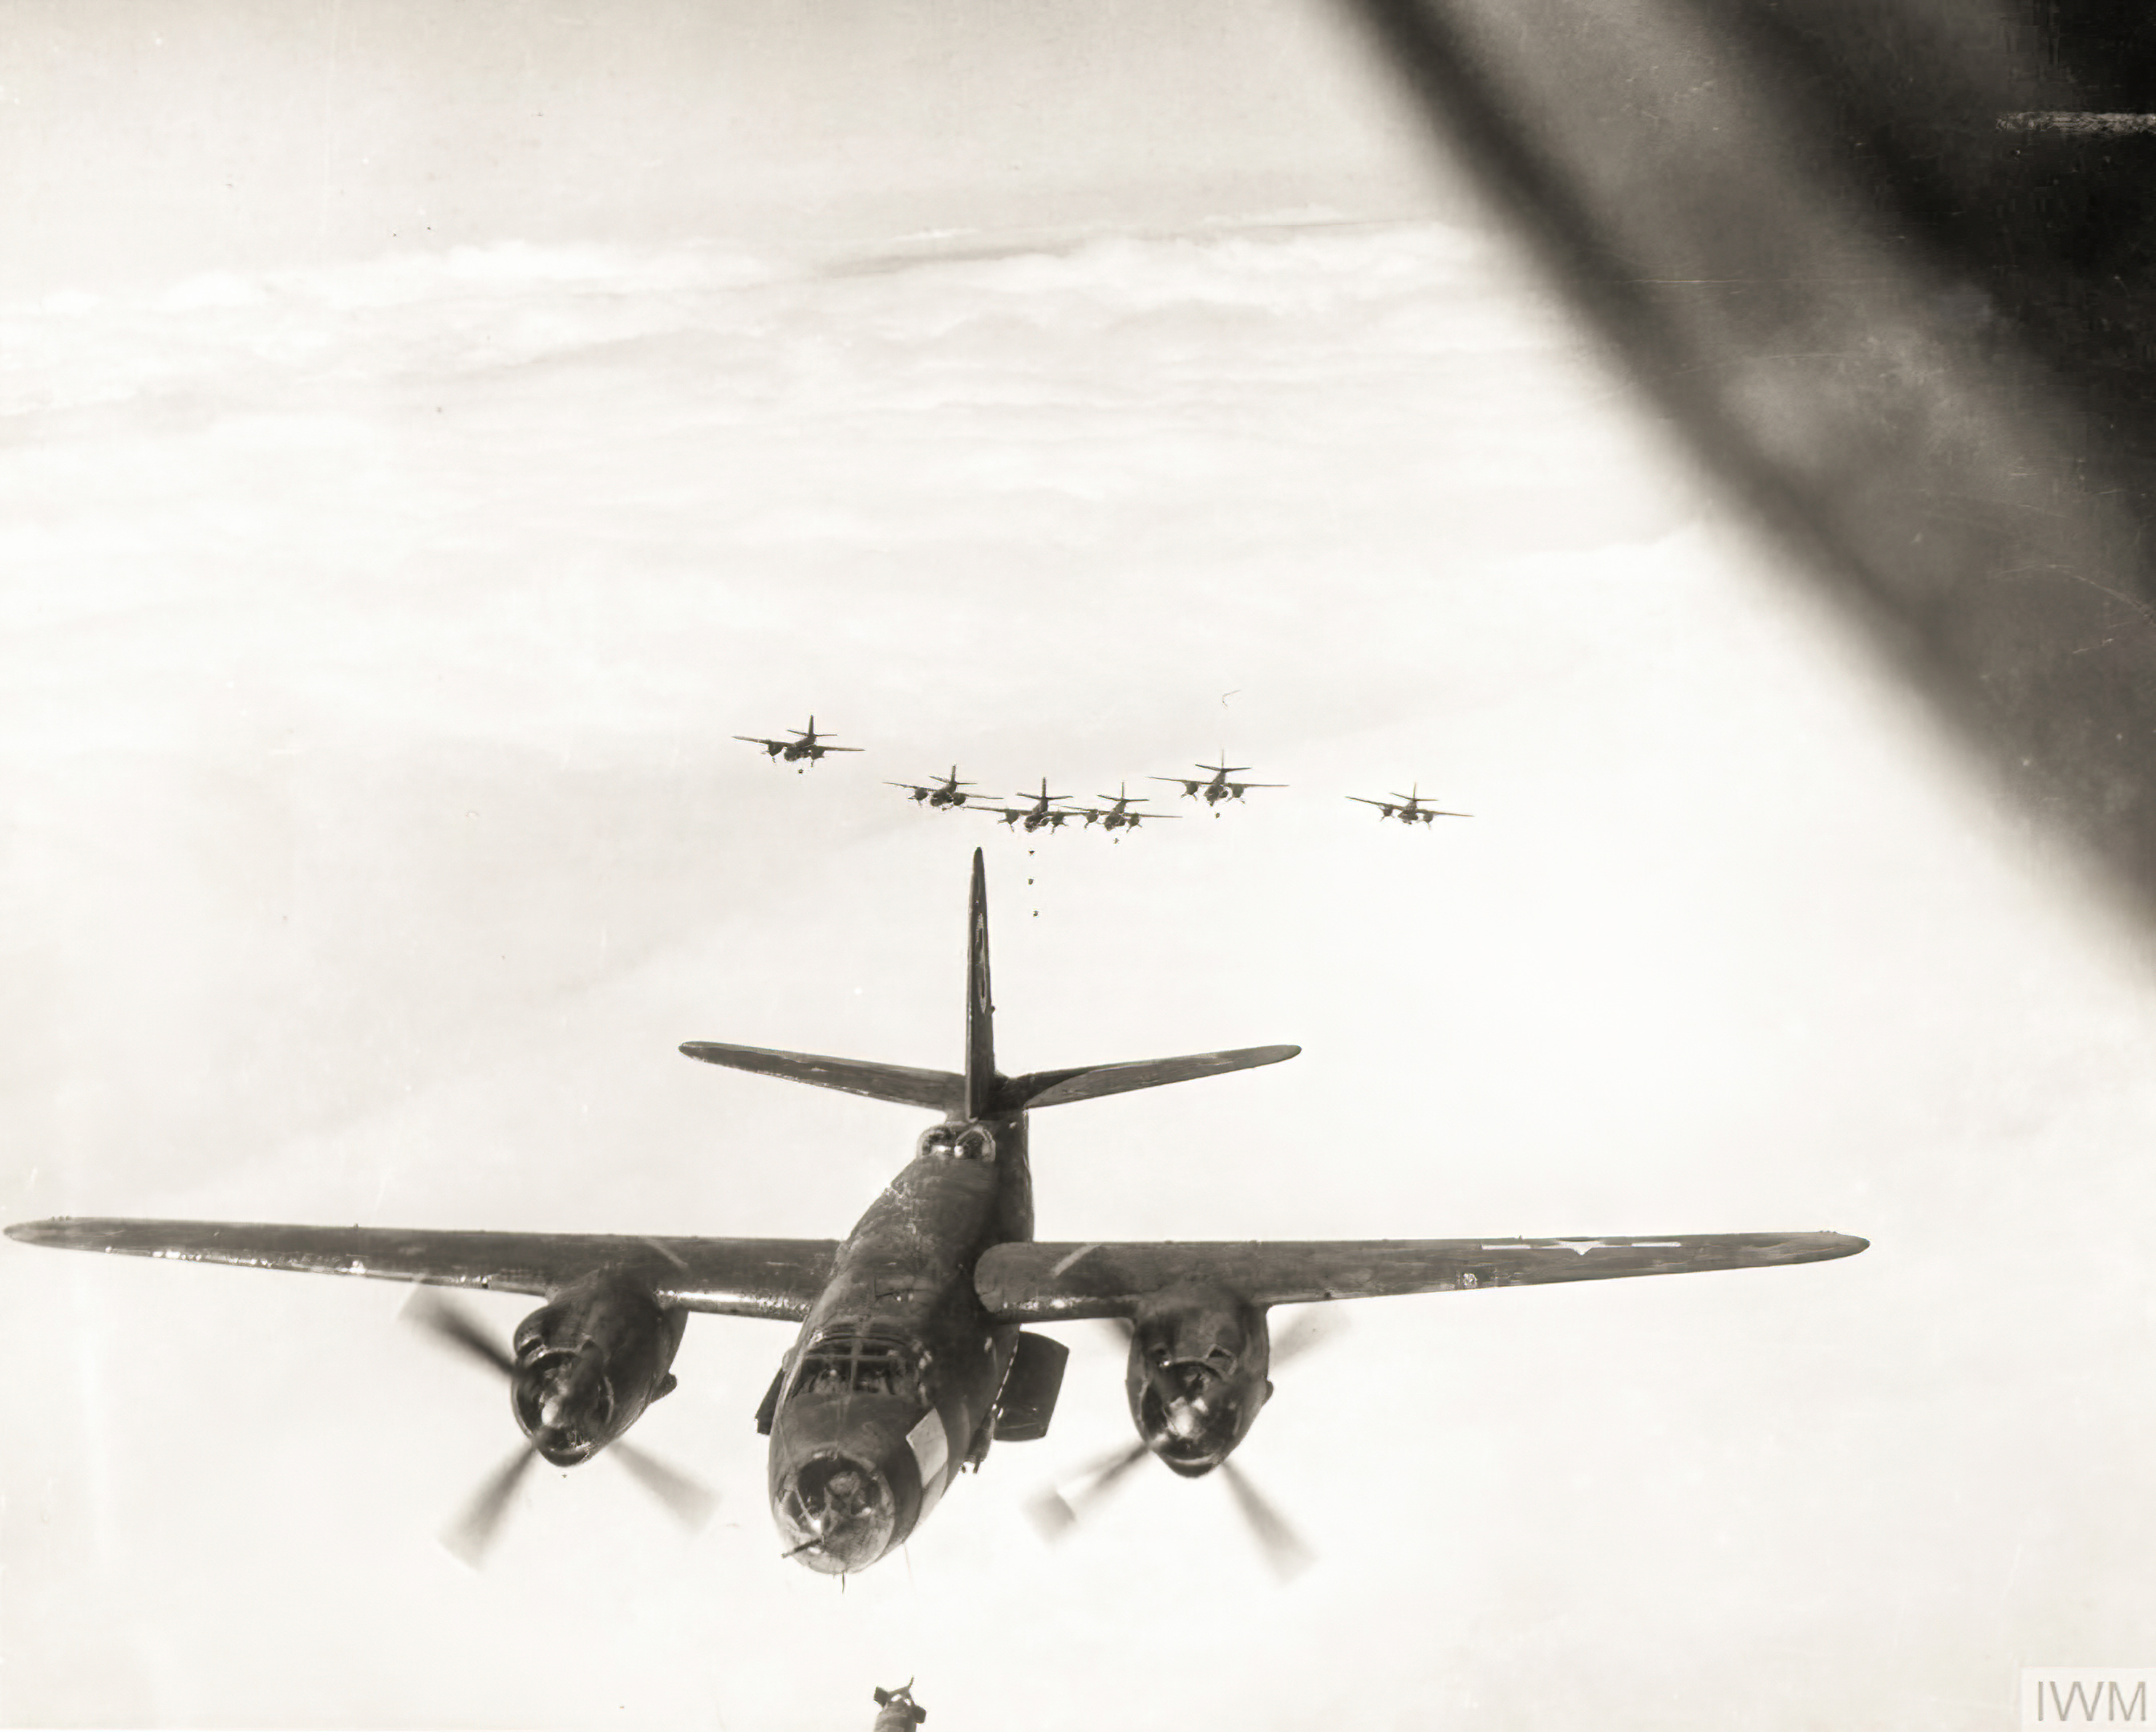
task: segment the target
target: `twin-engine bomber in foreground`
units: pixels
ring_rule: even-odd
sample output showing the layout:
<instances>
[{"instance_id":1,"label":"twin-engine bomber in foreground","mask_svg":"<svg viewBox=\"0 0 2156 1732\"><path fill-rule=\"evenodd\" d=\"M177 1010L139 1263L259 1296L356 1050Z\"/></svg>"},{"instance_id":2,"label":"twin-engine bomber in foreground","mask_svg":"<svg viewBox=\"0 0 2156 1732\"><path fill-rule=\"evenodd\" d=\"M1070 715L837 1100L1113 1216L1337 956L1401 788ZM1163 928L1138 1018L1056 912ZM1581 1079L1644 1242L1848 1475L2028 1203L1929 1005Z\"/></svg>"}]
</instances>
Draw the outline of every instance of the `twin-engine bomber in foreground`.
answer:
<instances>
[{"instance_id":1,"label":"twin-engine bomber in foreground","mask_svg":"<svg viewBox=\"0 0 2156 1732\"><path fill-rule=\"evenodd\" d=\"M911 1160L843 1241L419 1231L118 1219L59 1219L11 1226L8 1236L31 1244L534 1293L547 1302L516 1330L513 1354L478 1344L510 1376L512 1411L530 1442L501 1483L536 1456L567 1466L601 1452L675 1384L670 1368L689 1311L785 1319L802 1326L756 1416L769 1439L768 1498L786 1554L826 1574L863 1570L906 1540L964 1467L978 1467L993 1442L1036 1439L1046 1431L1060 1385L1066 1349L1024 1325L1086 1318L1122 1318L1131 1330L1126 1396L1141 1444L1180 1476L1199 1477L1226 1462L1271 1394L1267 1310L1284 1303L1812 1262L1859 1252L1865 1240L1825 1232L1604 1238L1282 1242L1034 1242L1026 1118L1031 1110L1281 1061L1300 1049L1285 1045L1004 1076L994 1063L983 862L977 850L972 870L963 1073L699 1042L682 1046L690 1057L940 1113Z\"/></svg>"}]
</instances>

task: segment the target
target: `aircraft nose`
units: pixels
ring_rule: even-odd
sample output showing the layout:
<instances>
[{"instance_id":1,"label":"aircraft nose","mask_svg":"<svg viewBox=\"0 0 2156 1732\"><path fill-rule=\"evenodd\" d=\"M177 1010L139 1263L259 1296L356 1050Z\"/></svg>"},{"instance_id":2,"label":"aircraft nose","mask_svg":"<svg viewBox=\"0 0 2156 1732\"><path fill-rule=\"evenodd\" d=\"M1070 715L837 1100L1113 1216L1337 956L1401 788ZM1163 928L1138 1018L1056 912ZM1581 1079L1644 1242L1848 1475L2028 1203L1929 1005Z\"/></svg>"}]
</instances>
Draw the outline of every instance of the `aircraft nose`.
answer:
<instances>
[{"instance_id":1,"label":"aircraft nose","mask_svg":"<svg viewBox=\"0 0 2156 1732\"><path fill-rule=\"evenodd\" d=\"M825 1573L844 1573L862 1570L883 1555L893 1540L896 1514L896 1499L888 1478L875 1465L851 1455L835 1452L817 1455L803 1463L782 1489L778 1502L783 1525L791 1543L790 1554L810 1568Z\"/></svg>"}]
</instances>

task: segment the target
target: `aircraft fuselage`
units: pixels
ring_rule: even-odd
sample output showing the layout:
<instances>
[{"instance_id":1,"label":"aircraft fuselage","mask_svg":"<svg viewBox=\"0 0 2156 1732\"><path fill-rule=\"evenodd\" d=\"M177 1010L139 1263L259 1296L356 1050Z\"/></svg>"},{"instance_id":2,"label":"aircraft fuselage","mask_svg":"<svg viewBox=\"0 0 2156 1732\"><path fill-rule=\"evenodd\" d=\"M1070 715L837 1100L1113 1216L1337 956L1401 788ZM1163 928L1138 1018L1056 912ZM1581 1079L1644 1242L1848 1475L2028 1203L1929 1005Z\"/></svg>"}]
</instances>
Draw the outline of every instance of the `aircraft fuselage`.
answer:
<instances>
[{"instance_id":1,"label":"aircraft fuselage","mask_svg":"<svg viewBox=\"0 0 2156 1732\"><path fill-rule=\"evenodd\" d=\"M991 1325L974 1288L974 1263L992 1245L1032 1237L1032 1201L1023 1113L936 1128L952 1152L921 1152L870 1206L839 1249L832 1274L786 1360L772 1421L767 1488L774 1520L788 1551L816 1570L842 1574L864 1569L904 1542L961 1469L984 1454L995 1402L1019 1339L1016 1325ZM988 1159L963 1152L978 1131L990 1138Z\"/></svg>"}]
</instances>

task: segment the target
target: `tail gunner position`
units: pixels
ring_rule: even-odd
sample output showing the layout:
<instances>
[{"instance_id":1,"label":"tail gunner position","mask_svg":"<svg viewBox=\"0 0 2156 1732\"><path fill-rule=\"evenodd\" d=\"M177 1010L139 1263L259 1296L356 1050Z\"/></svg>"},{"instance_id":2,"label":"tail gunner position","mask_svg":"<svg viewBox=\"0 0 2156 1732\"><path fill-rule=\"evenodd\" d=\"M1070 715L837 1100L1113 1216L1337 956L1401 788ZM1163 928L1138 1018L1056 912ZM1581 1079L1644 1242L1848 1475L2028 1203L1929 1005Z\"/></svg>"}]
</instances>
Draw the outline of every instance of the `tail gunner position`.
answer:
<instances>
[{"instance_id":1,"label":"tail gunner position","mask_svg":"<svg viewBox=\"0 0 2156 1732\"><path fill-rule=\"evenodd\" d=\"M1034 1243L1027 1143L1029 1111L1281 1061L1300 1049L1278 1046L1005 1076L995 1067L983 862L977 850L971 876L963 1073L700 1042L681 1048L696 1059L939 1113L905 1167L843 1241L411 1230L112 1218L44 1220L7 1229L18 1241L80 1249L543 1295L506 1351L461 1314L438 1310L435 1326L510 1379L512 1412L527 1442L487 1492L488 1530L532 1459L569 1466L610 1449L666 1497L665 1472L623 1440L635 1420L675 1386L670 1367L689 1311L788 1320L801 1326L756 1416L769 1442L768 1495L785 1555L827 1574L860 1570L906 1540L963 1467L979 1466L992 1443L1045 1436L1059 1394L1066 1349L1023 1324L1093 1318L1121 1319L1131 1330L1126 1394L1137 1440L1124 1462L1151 1453L1185 1478L1225 1467L1272 1392L1268 1310L1277 1304L1822 1261L1863 1250L1866 1241L1825 1231L1527 1240Z\"/></svg>"}]
</instances>

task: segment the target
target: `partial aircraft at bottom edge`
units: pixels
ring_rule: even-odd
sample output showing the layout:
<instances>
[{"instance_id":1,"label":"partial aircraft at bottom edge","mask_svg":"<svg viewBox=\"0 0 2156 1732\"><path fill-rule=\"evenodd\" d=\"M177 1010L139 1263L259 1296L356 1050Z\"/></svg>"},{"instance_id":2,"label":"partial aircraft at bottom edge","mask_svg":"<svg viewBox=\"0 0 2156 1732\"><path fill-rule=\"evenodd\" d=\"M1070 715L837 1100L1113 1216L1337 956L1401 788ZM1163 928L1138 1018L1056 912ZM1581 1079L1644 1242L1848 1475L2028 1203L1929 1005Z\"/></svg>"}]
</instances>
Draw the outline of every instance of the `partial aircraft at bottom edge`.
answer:
<instances>
[{"instance_id":1,"label":"partial aircraft at bottom edge","mask_svg":"<svg viewBox=\"0 0 2156 1732\"><path fill-rule=\"evenodd\" d=\"M1186 1478L1224 1466L1271 1394L1268 1308L1320 1301L1816 1262L1861 1252L1866 1240L1827 1232L1481 1240L1045 1243L1034 1241L1026 1118L1031 1110L1275 1063L1298 1053L1287 1045L1004 1076L994 1065L983 858L975 851L970 885L964 1070L957 1073L692 1041L680 1050L698 1060L937 1112L911 1160L842 1241L434 1231L110 1218L47 1220L8 1227L17 1241L69 1248L543 1295L505 1352L454 1315L437 1326L508 1375L513 1414L528 1441L489 1492L488 1530L516 1478L536 1455L568 1466L605 1450L675 1384L670 1368L689 1312L786 1319L801 1325L755 1416L769 1441L767 1492L784 1554L826 1574L862 1570L906 1541L964 1467L978 1468L992 1444L1044 1436L1060 1391L1067 1349L1024 1324L1087 1318L1121 1318L1131 1329L1125 1392L1140 1447ZM1256 1494L1229 1473L1247 1509ZM642 1475L654 1464L623 1451Z\"/></svg>"}]
</instances>

